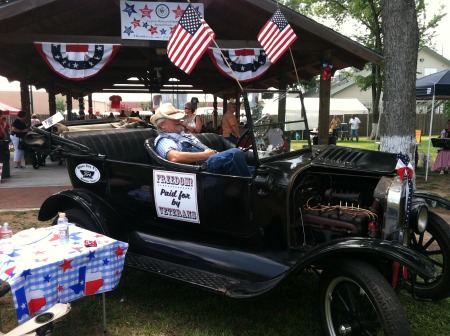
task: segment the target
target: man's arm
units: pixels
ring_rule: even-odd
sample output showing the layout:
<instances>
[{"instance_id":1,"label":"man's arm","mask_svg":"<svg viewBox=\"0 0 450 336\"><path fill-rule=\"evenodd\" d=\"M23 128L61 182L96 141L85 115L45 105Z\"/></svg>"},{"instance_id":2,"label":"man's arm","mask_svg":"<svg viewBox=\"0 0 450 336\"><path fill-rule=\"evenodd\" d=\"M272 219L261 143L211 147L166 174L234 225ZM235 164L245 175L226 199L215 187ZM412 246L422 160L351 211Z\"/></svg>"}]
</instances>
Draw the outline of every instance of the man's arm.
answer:
<instances>
[{"instance_id":1,"label":"man's arm","mask_svg":"<svg viewBox=\"0 0 450 336\"><path fill-rule=\"evenodd\" d=\"M194 163L198 161L202 161L206 160L211 156L217 153L217 150L207 149L203 152L183 152L176 150L172 150L168 151L166 155L166 159L172 162L179 163L185 163L189 164Z\"/></svg>"}]
</instances>

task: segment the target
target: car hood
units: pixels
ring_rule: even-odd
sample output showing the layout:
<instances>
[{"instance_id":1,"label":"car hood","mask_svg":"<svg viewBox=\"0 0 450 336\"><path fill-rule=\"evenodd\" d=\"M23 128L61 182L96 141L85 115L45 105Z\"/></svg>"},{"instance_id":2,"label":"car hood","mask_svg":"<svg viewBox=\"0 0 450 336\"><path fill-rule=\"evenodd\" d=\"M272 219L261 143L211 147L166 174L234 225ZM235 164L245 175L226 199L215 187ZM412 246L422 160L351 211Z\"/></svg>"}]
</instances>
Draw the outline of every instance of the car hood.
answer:
<instances>
[{"instance_id":1,"label":"car hood","mask_svg":"<svg viewBox=\"0 0 450 336\"><path fill-rule=\"evenodd\" d=\"M371 172L386 174L394 174L397 161L397 155L393 153L367 150L331 145L327 147L311 160L311 165L314 166L329 167L348 170Z\"/></svg>"}]
</instances>

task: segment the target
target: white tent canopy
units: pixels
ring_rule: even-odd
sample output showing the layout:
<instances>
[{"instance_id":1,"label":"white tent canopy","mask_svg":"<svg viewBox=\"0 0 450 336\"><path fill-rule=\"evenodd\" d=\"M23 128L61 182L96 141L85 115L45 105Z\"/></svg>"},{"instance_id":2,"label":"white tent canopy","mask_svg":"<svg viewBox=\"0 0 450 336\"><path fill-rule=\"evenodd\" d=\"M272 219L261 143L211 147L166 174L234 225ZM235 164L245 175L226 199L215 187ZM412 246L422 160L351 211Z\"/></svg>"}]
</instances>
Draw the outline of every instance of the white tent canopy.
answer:
<instances>
[{"instance_id":1,"label":"white tent canopy","mask_svg":"<svg viewBox=\"0 0 450 336\"><path fill-rule=\"evenodd\" d=\"M368 109L356 98L349 99L331 98L330 101L330 116L335 115L339 116L357 114L368 114ZM320 98L304 98L304 102L306 113L308 120L309 129L318 128L319 106ZM286 103L286 112L287 120L297 120L301 109L300 98L288 97ZM276 114L278 107L278 100L271 101L265 100L265 103L263 113ZM303 129L294 127L300 127L300 125L291 125L291 129Z\"/></svg>"}]
</instances>

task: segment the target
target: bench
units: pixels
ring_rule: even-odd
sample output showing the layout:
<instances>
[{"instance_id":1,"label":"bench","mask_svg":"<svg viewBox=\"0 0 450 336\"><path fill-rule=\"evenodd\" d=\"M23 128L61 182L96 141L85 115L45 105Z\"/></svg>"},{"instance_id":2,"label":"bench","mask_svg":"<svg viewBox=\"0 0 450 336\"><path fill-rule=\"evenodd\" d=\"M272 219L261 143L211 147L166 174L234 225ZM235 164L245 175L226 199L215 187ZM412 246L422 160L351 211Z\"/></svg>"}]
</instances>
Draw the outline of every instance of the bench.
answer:
<instances>
[{"instance_id":1,"label":"bench","mask_svg":"<svg viewBox=\"0 0 450 336\"><path fill-rule=\"evenodd\" d=\"M105 155L107 159L135 163L150 164L153 162L144 145L146 139L150 138L154 138L159 134L156 130L149 128L138 128L132 129L122 128L120 129L108 129L91 131L69 132L62 133L61 136L67 139L90 148L98 154Z\"/></svg>"}]
</instances>

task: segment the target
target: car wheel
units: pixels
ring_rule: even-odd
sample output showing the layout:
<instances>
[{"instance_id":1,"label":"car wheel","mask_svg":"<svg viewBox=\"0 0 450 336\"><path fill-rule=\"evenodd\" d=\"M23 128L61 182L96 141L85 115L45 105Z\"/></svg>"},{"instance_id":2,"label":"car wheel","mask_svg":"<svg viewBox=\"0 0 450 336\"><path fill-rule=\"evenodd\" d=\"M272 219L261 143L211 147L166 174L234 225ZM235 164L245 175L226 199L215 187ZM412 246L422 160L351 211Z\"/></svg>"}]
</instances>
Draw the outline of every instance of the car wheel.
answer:
<instances>
[{"instance_id":1,"label":"car wheel","mask_svg":"<svg viewBox=\"0 0 450 336\"><path fill-rule=\"evenodd\" d=\"M108 234L96 224L96 223L85 210L78 208L72 208L65 211L65 212L69 222L74 224L79 227L95 232L106 235ZM53 221L53 225L57 224L58 215Z\"/></svg>"},{"instance_id":2,"label":"car wheel","mask_svg":"<svg viewBox=\"0 0 450 336\"><path fill-rule=\"evenodd\" d=\"M407 289L422 298L434 300L441 300L450 296L450 227L448 223L437 214L430 212L428 225L426 231L421 234L413 234L411 238L411 248L428 257L434 265L438 275L436 279L432 280L424 279L418 277L407 282Z\"/></svg>"},{"instance_id":3,"label":"car wheel","mask_svg":"<svg viewBox=\"0 0 450 336\"><path fill-rule=\"evenodd\" d=\"M409 335L408 324L404 310L394 291L384 277L370 264L356 260L344 260L327 269L322 273L320 290L321 314L325 335L390 335L394 336Z\"/></svg>"}]
</instances>

